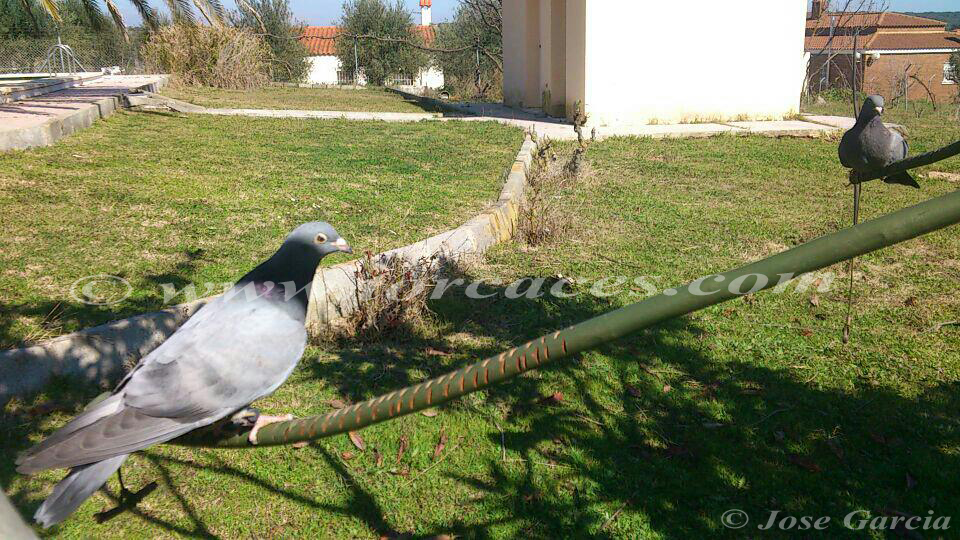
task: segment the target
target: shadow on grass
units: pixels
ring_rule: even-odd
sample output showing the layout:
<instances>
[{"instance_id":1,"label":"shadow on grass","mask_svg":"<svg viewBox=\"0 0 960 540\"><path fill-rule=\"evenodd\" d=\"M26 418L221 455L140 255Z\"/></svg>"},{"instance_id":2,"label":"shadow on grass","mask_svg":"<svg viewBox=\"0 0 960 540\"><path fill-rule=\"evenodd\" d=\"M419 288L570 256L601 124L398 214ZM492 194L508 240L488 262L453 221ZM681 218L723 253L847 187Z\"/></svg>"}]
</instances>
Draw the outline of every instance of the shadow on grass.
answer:
<instances>
[{"instance_id":1,"label":"shadow on grass","mask_svg":"<svg viewBox=\"0 0 960 540\"><path fill-rule=\"evenodd\" d=\"M862 537L865 532L846 529L839 523L848 512L861 510L880 515L950 516L960 505L956 484L960 471L960 383L940 383L913 397L856 378L847 389L822 388L798 378L795 371L761 365L748 355L733 359L711 349L708 329L686 316L545 369L541 377L523 376L486 391L486 401L509 411L490 443L503 448L507 458L491 459L467 471L443 471L451 486L465 486L480 495L467 503L454 523L424 511L416 517L421 535L453 533L467 537L653 537L780 536L755 529L774 509L791 516L831 516L830 537ZM340 362L311 363L304 367L355 402L420 381L409 372L441 373L500 351L500 345L463 345L449 357L426 354L426 348L446 345L409 331L405 337L362 352L356 349L339 350ZM504 299L503 289L487 289L500 294L485 300L468 300L453 291L433 305L439 328L492 339L483 343L517 343L612 309L607 301L585 295L581 298ZM232 481L248 482L312 509L358 518L376 532L393 530L380 503L392 494L370 493L336 457L314 446L352 493L344 505L321 504L305 494L282 488L256 474L220 463L210 468ZM13 457L39 429L39 419L22 415L3 419L4 445L0 482L10 485ZM194 525L191 530L137 510L137 515L168 531L189 536L210 536L209 529L181 495L175 496ZM730 509L744 510L753 520L746 530L727 530L719 518ZM97 392L67 387L49 392L60 400L88 401ZM30 515L40 501L23 492L11 496L24 515ZM565 398L553 406L531 406L531 401L562 388ZM161 471L173 460L146 454ZM162 480L177 494L176 481L167 475ZM368 368L370 363L379 364L375 377ZM458 401L445 407L466 407Z\"/></svg>"}]
</instances>

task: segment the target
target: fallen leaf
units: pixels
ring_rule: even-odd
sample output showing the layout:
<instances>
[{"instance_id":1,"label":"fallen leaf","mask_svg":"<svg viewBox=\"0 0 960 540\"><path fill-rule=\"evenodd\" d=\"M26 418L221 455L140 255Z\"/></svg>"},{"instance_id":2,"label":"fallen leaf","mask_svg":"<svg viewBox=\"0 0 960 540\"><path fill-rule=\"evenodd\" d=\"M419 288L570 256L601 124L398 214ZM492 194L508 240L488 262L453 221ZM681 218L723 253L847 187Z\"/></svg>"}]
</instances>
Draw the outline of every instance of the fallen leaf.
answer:
<instances>
[{"instance_id":1,"label":"fallen leaf","mask_svg":"<svg viewBox=\"0 0 960 540\"><path fill-rule=\"evenodd\" d=\"M725 317L730 317L735 313L735 309L731 308L727 308L722 311L722 315Z\"/></svg>"},{"instance_id":2,"label":"fallen leaf","mask_svg":"<svg viewBox=\"0 0 960 540\"><path fill-rule=\"evenodd\" d=\"M671 391L672 389L671 385L667 384L664 384L663 389L663 393L667 393Z\"/></svg>"},{"instance_id":3,"label":"fallen leaf","mask_svg":"<svg viewBox=\"0 0 960 540\"><path fill-rule=\"evenodd\" d=\"M433 457L434 460L438 459L445 447L448 438L446 434L444 429L441 429L440 436L439 440L434 450Z\"/></svg>"},{"instance_id":4,"label":"fallen leaf","mask_svg":"<svg viewBox=\"0 0 960 540\"><path fill-rule=\"evenodd\" d=\"M446 351L438 349L431 347L427 347L424 352L429 356L448 356L453 353Z\"/></svg>"},{"instance_id":5,"label":"fallen leaf","mask_svg":"<svg viewBox=\"0 0 960 540\"><path fill-rule=\"evenodd\" d=\"M302 441L300 442L294 443L291 448L297 449L301 449L309 445L309 441Z\"/></svg>"},{"instance_id":6,"label":"fallen leaf","mask_svg":"<svg viewBox=\"0 0 960 540\"><path fill-rule=\"evenodd\" d=\"M810 304L815 307L817 307L820 305L820 301L818 295L814 294L813 294L809 300Z\"/></svg>"},{"instance_id":7,"label":"fallen leaf","mask_svg":"<svg viewBox=\"0 0 960 540\"><path fill-rule=\"evenodd\" d=\"M807 328L802 328L800 334L805 337L810 337L813 335L813 331L811 329Z\"/></svg>"},{"instance_id":8,"label":"fallen leaf","mask_svg":"<svg viewBox=\"0 0 960 540\"><path fill-rule=\"evenodd\" d=\"M426 417L432 418L437 416L439 412L435 409L431 408L432 409L427 409L421 412L422 415Z\"/></svg>"},{"instance_id":9,"label":"fallen leaf","mask_svg":"<svg viewBox=\"0 0 960 540\"><path fill-rule=\"evenodd\" d=\"M375 464L378 467L382 466L383 462L383 455L376 448L372 451L374 452Z\"/></svg>"},{"instance_id":10,"label":"fallen leaf","mask_svg":"<svg viewBox=\"0 0 960 540\"><path fill-rule=\"evenodd\" d=\"M564 396L561 392L556 392L551 395L541 398L538 403L542 405L551 406L555 406L561 404Z\"/></svg>"},{"instance_id":11,"label":"fallen leaf","mask_svg":"<svg viewBox=\"0 0 960 540\"><path fill-rule=\"evenodd\" d=\"M917 302L917 298L912 296L906 299L904 303L906 306L911 307L916 306Z\"/></svg>"},{"instance_id":12,"label":"fallen leaf","mask_svg":"<svg viewBox=\"0 0 960 540\"><path fill-rule=\"evenodd\" d=\"M906 490L910 490L916 487L917 485L917 481L907 472L905 476L906 484Z\"/></svg>"},{"instance_id":13,"label":"fallen leaf","mask_svg":"<svg viewBox=\"0 0 960 540\"><path fill-rule=\"evenodd\" d=\"M361 451L365 450L365 443L361 436L360 436L358 432L354 431L350 431L348 434L349 438L356 448Z\"/></svg>"},{"instance_id":14,"label":"fallen leaf","mask_svg":"<svg viewBox=\"0 0 960 540\"><path fill-rule=\"evenodd\" d=\"M346 406L345 402L339 399L332 399L327 402L329 406L330 406L335 409L341 409L345 407Z\"/></svg>"},{"instance_id":15,"label":"fallen leaf","mask_svg":"<svg viewBox=\"0 0 960 540\"><path fill-rule=\"evenodd\" d=\"M822 471L819 465L805 457L795 454L791 454L787 457L791 463L797 466L805 469L809 472L814 473L818 473Z\"/></svg>"},{"instance_id":16,"label":"fallen leaf","mask_svg":"<svg viewBox=\"0 0 960 540\"><path fill-rule=\"evenodd\" d=\"M625 387L628 393L635 398L640 398L644 396L641 390L634 386L626 383Z\"/></svg>"},{"instance_id":17,"label":"fallen leaf","mask_svg":"<svg viewBox=\"0 0 960 540\"><path fill-rule=\"evenodd\" d=\"M409 441L407 435L401 435L399 440L399 444L396 461L399 463L403 456L409 445Z\"/></svg>"},{"instance_id":18,"label":"fallen leaf","mask_svg":"<svg viewBox=\"0 0 960 540\"><path fill-rule=\"evenodd\" d=\"M346 460L350 460L354 458L355 454L351 451L345 451L341 453L341 455L342 459Z\"/></svg>"}]
</instances>

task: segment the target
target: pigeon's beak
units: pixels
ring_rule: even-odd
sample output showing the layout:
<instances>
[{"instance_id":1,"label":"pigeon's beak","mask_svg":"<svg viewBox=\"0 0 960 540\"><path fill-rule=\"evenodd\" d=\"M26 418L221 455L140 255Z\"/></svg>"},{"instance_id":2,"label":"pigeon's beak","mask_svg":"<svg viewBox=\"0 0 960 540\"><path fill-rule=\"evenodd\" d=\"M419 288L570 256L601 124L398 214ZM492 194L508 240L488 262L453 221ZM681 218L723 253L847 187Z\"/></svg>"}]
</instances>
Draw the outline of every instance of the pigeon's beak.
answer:
<instances>
[{"instance_id":1,"label":"pigeon's beak","mask_svg":"<svg viewBox=\"0 0 960 540\"><path fill-rule=\"evenodd\" d=\"M883 107L876 107L877 113L880 115L882 115L883 111Z\"/></svg>"},{"instance_id":2,"label":"pigeon's beak","mask_svg":"<svg viewBox=\"0 0 960 540\"><path fill-rule=\"evenodd\" d=\"M353 253L351 246L342 238L338 238L332 245L338 250L345 253Z\"/></svg>"}]
</instances>

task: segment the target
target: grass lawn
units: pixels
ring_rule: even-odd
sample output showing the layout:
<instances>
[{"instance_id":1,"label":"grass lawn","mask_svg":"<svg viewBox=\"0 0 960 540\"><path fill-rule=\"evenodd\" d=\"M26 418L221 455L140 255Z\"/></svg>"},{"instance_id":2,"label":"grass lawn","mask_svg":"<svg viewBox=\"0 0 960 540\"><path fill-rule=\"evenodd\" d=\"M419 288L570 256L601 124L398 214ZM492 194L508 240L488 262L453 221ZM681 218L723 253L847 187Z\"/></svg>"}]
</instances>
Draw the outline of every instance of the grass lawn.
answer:
<instances>
[{"instance_id":1,"label":"grass lawn","mask_svg":"<svg viewBox=\"0 0 960 540\"><path fill-rule=\"evenodd\" d=\"M839 522L853 510L953 517L950 530L923 535L951 537L960 507L956 481L960 473L960 326L934 326L960 317L960 230L950 229L862 258L858 264L856 321L851 344L841 344L845 289L839 277L828 293L763 293L704 310L439 408L437 416L411 415L362 430L366 450L356 449L344 435L306 446L230 451L161 446L132 456L124 470L125 481L137 488L156 480L160 487L133 512L97 526L92 514L113 505L118 486L115 479L55 532L66 538L172 536L374 538L394 532L486 538L642 538L783 537L754 528L774 510L794 516L830 516L828 537L885 538L886 532L846 531ZM560 198L571 223L553 244L535 248L509 243L496 247L471 276L499 280L564 275L576 280L579 297L506 300L498 285L482 290L500 295L474 301L453 293L434 303L435 321L409 335L375 344L312 347L289 382L257 406L271 413L315 414L331 410L331 400L359 401L447 371L543 333L637 300L635 289L604 299L585 294L592 282L605 276L649 276L662 289L745 263L846 226L850 218L850 190L836 156L837 141L727 136L693 140L610 139L589 146L589 173ZM12 456L61 424L97 391L63 384L33 402L11 405L0 428L5 441L0 480L23 513L31 514L62 472L23 478L12 473ZM873 182L864 187L863 214L868 218L956 189L956 184L930 178L920 191ZM752 519L746 530L725 530L719 519L729 509L743 509ZM947 138L960 136L957 125L943 125ZM934 146L917 134L914 147ZM46 415L50 402L65 410Z\"/></svg>"},{"instance_id":2,"label":"grass lawn","mask_svg":"<svg viewBox=\"0 0 960 540\"><path fill-rule=\"evenodd\" d=\"M287 109L294 110L393 112L420 113L431 112L416 102L404 99L401 95L382 88L366 88L362 89L267 87L251 90L233 90L204 87L196 87L172 85L163 89L163 94L173 98L203 106L214 108Z\"/></svg>"},{"instance_id":3,"label":"grass lawn","mask_svg":"<svg viewBox=\"0 0 960 540\"><path fill-rule=\"evenodd\" d=\"M520 131L492 123L397 123L263 119L121 113L51 147L0 155L0 205L4 233L0 238L0 347L4 348L163 306L160 284L219 283L234 280L269 255L298 223L326 219L359 250L379 250L403 245L465 222L498 196L502 175L509 166L523 137ZM81 305L70 296L70 287L78 278L98 274L118 275L130 280L134 294L121 304L102 307ZM331 256L331 264L345 259Z\"/></svg>"}]
</instances>

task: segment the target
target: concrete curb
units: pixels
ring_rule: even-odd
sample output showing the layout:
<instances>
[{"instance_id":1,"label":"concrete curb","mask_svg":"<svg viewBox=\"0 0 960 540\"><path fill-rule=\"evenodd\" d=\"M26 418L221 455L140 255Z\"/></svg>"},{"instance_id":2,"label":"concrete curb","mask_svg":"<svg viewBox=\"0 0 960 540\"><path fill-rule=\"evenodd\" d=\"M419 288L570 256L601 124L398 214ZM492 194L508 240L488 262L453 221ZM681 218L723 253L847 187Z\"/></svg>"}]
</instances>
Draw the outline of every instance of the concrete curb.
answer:
<instances>
[{"instance_id":1,"label":"concrete curb","mask_svg":"<svg viewBox=\"0 0 960 540\"><path fill-rule=\"evenodd\" d=\"M64 376L103 386L114 383L124 372L161 343L211 298L207 298L156 312L146 313L69 334L26 348L0 351L0 405L15 396L25 396L38 392L55 376ZM460 258L481 256L491 245L513 237L536 145L531 139L526 138L508 172L498 200L486 210L457 228L410 245L385 252L379 258L399 256L412 263L439 254L445 257ZM357 285L354 277L358 260L319 270L314 280L307 320L308 330L315 335L323 325L330 324L356 310Z\"/></svg>"},{"instance_id":2,"label":"concrete curb","mask_svg":"<svg viewBox=\"0 0 960 540\"><path fill-rule=\"evenodd\" d=\"M118 109L124 107L126 103L125 97L119 93L115 95L97 99L66 115L53 117L41 124L0 133L0 152L52 145L63 138L90 126L97 120L108 117ZM166 78L160 78L157 83L144 84L142 88L149 87L155 91L166 83Z\"/></svg>"},{"instance_id":3,"label":"concrete curb","mask_svg":"<svg viewBox=\"0 0 960 540\"><path fill-rule=\"evenodd\" d=\"M26 82L16 87L0 87L0 104L3 104L38 96L73 87L95 80L103 76L102 73L83 73L78 75L58 76L53 76L35 81ZM24 74L24 76L32 76L41 74Z\"/></svg>"}]
</instances>

